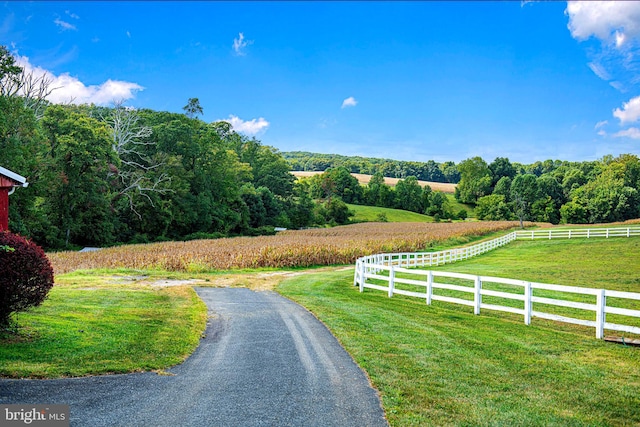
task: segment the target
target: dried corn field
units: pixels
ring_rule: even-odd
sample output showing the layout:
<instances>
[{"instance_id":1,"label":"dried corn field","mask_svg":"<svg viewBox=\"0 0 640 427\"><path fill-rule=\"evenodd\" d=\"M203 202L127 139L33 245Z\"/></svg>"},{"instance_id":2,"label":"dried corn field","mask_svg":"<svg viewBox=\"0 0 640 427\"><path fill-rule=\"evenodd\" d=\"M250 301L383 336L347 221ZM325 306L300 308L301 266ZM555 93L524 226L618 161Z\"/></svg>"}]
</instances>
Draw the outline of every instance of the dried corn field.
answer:
<instances>
[{"instance_id":1,"label":"dried corn field","mask_svg":"<svg viewBox=\"0 0 640 427\"><path fill-rule=\"evenodd\" d=\"M331 228L285 231L273 236L227 238L212 240L197 240L185 242L170 242L112 247L93 252L61 252L48 254L56 273L60 274L80 269L112 268L159 269L176 271L224 270L242 268L259 268L263 267L284 268L353 263L357 257L383 252L421 251L435 243L458 237L475 236L516 227L517 222L499 222L433 223L364 223Z\"/></svg>"}]
</instances>

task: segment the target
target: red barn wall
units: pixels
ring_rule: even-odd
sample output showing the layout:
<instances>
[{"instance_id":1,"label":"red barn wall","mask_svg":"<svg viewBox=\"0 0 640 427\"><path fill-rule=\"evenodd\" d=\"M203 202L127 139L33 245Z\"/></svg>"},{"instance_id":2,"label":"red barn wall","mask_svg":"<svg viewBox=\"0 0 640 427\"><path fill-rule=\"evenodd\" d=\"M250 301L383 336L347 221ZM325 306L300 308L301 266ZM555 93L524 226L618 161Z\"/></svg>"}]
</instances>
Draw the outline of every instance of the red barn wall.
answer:
<instances>
[{"instance_id":1,"label":"red barn wall","mask_svg":"<svg viewBox=\"0 0 640 427\"><path fill-rule=\"evenodd\" d=\"M9 188L0 188L0 231L4 231L8 230L9 206L9 198L8 196Z\"/></svg>"}]
</instances>

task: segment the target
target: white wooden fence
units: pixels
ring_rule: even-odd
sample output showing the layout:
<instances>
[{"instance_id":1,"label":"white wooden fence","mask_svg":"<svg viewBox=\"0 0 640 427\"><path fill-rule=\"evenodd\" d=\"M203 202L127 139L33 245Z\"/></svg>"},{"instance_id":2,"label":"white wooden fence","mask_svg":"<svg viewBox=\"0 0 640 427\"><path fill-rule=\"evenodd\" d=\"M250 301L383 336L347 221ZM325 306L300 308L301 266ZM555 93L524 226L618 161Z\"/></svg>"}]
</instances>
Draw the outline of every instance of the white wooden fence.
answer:
<instances>
[{"instance_id":1,"label":"white wooden fence","mask_svg":"<svg viewBox=\"0 0 640 427\"><path fill-rule=\"evenodd\" d=\"M537 230L521 230L515 232L518 239L561 239L584 238L592 238L603 237L607 238L614 237L625 237L640 236L640 227L618 227L616 228L602 228L580 229L559 229Z\"/></svg>"},{"instance_id":2,"label":"white wooden fence","mask_svg":"<svg viewBox=\"0 0 640 427\"><path fill-rule=\"evenodd\" d=\"M366 288L384 291L391 297L396 294L422 298L429 304L435 300L472 306L475 314L480 314L481 309L495 310L523 315L525 324L529 325L533 317L595 327L597 339L604 338L604 329L640 334L640 327L607 322L606 314L640 318L640 304L631 301L640 301L640 293L625 292L530 282L521 280L418 269L418 267L446 264L478 255L504 245L516 239L622 237L640 236L640 227L597 229L517 231L502 237L468 247L436 252L380 254L359 258L356 262L353 284L359 287L361 293ZM538 306L555 306L586 311L592 319L595 311L595 321L561 314L554 314L534 309L534 302ZM628 306L633 308L625 308L606 304L608 298ZM438 282L437 278L455 279L456 284ZM483 296L490 297L491 303L483 302ZM556 298L545 296L550 290ZM497 304L495 300L501 301L509 305ZM506 301L518 301L513 304ZM483 288L483 284L491 285Z\"/></svg>"}]
</instances>

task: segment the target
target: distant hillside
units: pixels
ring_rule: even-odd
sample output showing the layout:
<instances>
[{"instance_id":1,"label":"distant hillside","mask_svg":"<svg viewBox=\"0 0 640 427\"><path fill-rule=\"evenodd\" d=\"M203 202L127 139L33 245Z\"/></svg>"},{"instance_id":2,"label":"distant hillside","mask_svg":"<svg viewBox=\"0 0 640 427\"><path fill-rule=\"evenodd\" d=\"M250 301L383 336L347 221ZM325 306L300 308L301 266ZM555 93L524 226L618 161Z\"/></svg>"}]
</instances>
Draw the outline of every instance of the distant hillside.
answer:
<instances>
[{"instance_id":1,"label":"distant hillside","mask_svg":"<svg viewBox=\"0 0 640 427\"><path fill-rule=\"evenodd\" d=\"M455 191L456 184L436 182L418 180L418 183L423 187L427 185L434 191L441 191L441 192L453 194ZM356 173L352 173L351 175L358 179L359 183L362 185L368 184L372 176L372 175ZM311 176L323 173L320 171L293 171L292 174L298 178ZM400 179L385 177L385 183L393 187L397 184Z\"/></svg>"},{"instance_id":2,"label":"distant hillside","mask_svg":"<svg viewBox=\"0 0 640 427\"><path fill-rule=\"evenodd\" d=\"M457 183L461 177L454 162L437 163L432 160L425 162L392 160L388 159L315 153L295 151L296 152L284 152L280 153L289 163L293 171L324 171L331 167L344 167L352 173L358 173L368 175L373 175L379 172L386 177L401 179L414 175L418 180L431 182L448 183Z\"/></svg>"}]
</instances>

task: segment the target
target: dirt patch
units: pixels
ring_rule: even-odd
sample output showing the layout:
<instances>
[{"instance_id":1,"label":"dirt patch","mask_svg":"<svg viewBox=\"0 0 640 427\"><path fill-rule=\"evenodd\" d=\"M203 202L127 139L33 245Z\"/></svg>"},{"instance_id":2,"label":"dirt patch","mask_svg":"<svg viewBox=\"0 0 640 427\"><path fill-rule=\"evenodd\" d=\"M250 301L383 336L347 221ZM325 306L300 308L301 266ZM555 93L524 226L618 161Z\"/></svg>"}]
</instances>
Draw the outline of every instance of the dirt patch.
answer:
<instances>
[{"instance_id":1,"label":"dirt patch","mask_svg":"<svg viewBox=\"0 0 640 427\"><path fill-rule=\"evenodd\" d=\"M241 287L248 288L254 291L261 291L274 290L281 281L286 278L302 275L308 273L308 271L277 271L273 272L253 273L244 273L217 275L207 278L206 283L202 286L223 287Z\"/></svg>"},{"instance_id":2,"label":"dirt patch","mask_svg":"<svg viewBox=\"0 0 640 427\"><path fill-rule=\"evenodd\" d=\"M149 283L154 288L159 288L175 286L188 285L193 285L200 284L206 281L198 279L176 280L168 279L159 280Z\"/></svg>"}]
</instances>

